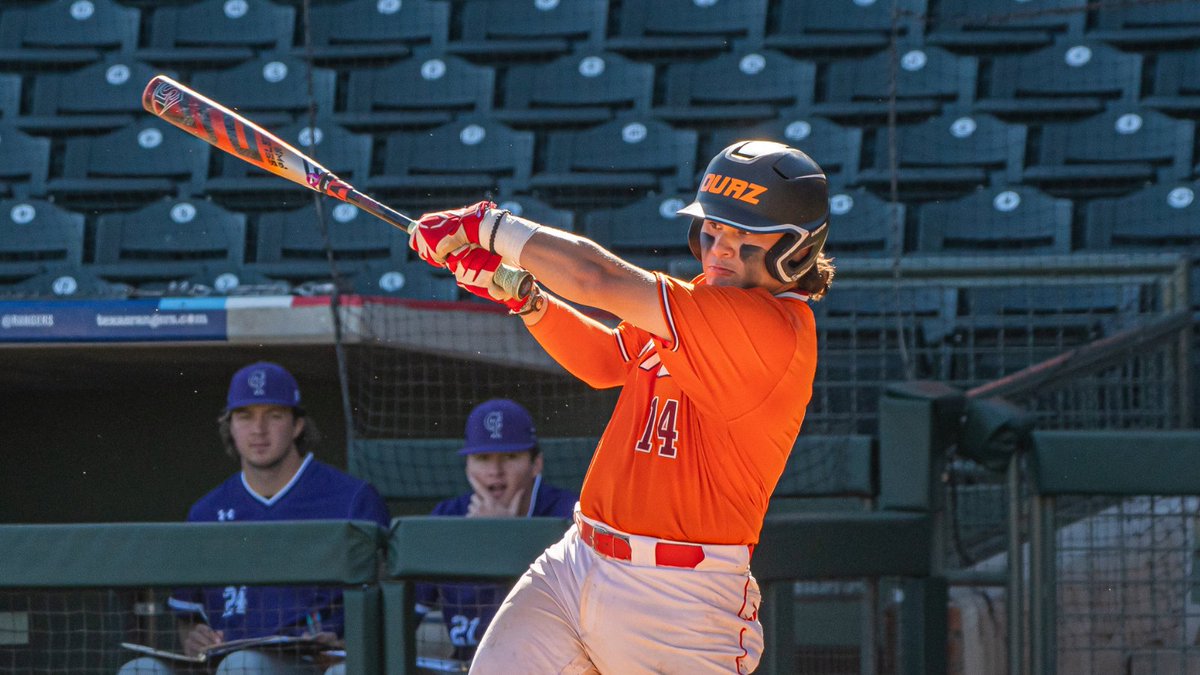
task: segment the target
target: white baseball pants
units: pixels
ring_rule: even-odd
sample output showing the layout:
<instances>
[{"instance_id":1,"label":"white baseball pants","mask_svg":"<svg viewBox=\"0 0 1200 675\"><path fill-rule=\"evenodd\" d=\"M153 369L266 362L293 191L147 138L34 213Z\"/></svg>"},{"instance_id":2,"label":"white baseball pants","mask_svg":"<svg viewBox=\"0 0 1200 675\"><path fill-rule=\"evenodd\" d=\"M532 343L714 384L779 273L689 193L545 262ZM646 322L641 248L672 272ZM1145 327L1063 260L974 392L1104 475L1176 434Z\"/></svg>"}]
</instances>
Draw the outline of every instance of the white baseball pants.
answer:
<instances>
[{"instance_id":1,"label":"white baseball pants","mask_svg":"<svg viewBox=\"0 0 1200 675\"><path fill-rule=\"evenodd\" d=\"M654 557L657 540L620 533L576 514L577 522L560 541L549 548L531 566L508 595L480 643L470 671L473 675L510 675L514 673L537 675L597 673L608 675L636 675L642 673L694 675L717 673L740 675L754 671L762 655L763 635L757 616L761 593L749 570L749 551L743 546L703 546L704 560L694 569L660 566ZM580 536L581 524L595 543L590 526L628 541L628 559L620 560L598 553Z\"/></svg>"}]
</instances>

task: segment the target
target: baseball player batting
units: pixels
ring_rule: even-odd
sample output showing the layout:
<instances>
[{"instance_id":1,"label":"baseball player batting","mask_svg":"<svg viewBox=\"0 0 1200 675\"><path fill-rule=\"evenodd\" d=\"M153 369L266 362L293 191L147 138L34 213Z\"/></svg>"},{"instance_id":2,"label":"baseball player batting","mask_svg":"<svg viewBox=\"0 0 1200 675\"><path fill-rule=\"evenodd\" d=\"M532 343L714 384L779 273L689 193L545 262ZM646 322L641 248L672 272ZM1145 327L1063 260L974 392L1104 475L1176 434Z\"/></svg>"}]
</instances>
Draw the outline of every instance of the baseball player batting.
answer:
<instances>
[{"instance_id":1,"label":"baseball player batting","mask_svg":"<svg viewBox=\"0 0 1200 675\"><path fill-rule=\"evenodd\" d=\"M505 600L478 647L471 673L750 673L762 655L763 635L758 616L760 593L749 567L769 500L803 421L816 368L816 334L809 302L825 295L835 271L822 249L828 233L828 189L824 171L802 151L777 143L744 140L725 149L709 163L694 201L679 212L693 218L688 241L704 272L689 282L631 266L588 239L515 217L489 203L422 216L409 243L428 263L448 266L465 289L509 306L552 357L594 388L624 387L586 475L572 528L532 564ZM492 274L502 262L528 270L555 295L538 288L527 298L516 300L493 284ZM614 330L584 316L557 297L608 311L623 320Z\"/></svg>"}]
</instances>

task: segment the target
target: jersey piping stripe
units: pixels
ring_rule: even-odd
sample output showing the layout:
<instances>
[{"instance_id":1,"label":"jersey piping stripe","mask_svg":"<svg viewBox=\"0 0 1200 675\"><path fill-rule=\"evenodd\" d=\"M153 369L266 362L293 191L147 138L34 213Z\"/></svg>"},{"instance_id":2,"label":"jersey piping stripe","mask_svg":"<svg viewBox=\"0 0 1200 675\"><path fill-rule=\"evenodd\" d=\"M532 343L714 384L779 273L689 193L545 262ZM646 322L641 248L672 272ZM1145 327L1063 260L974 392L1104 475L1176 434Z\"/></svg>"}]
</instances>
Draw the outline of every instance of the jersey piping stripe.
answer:
<instances>
[{"instance_id":1,"label":"jersey piping stripe","mask_svg":"<svg viewBox=\"0 0 1200 675\"><path fill-rule=\"evenodd\" d=\"M667 289L667 285L664 278L660 276L659 282L665 316L671 336L671 351L674 352L678 350L679 346L679 338L670 305Z\"/></svg>"},{"instance_id":2,"label":"jersey piping stripe","mask_svg":"<svg viewBox=\"0 0 1200 675\"><path fill-rule=\"evenodd\" d=\"M614 336L618 345L623 361L626 362L630 361L630 358L622 339L620 331L614 331Z\"/></svg>"},{"instance_id":3,"label":"jersey piping stripe","mask_svg":"<svg viewBox=\"0 0 1200 675\"><path fill-rule=\"evenodd\" d=\"M542 480L542 476L540 473L535 476L535 481L532 487L532 495L529 508L525 517L531 517L535 511L537 499Z\"/></svg>"},{"instance_id":4,"label":"jersey piping stripe","mask_svg":"<svg viewBox=\"0 0 1200 675\"><path fill-rule=\"evenodd\" d=\"M797 299L806 302L809 300L809 294L801 292L789 291L785 291L774 296L778 298L788 298Z\"/></svg>"},{"instance_id":5,"label":"jersey piping stripe","mask_svg":"<svg viewBox=\"0 0 1200 675\"><path fill-rule=\"evenodd\" d=\"M241 481L244 487L251 496L258 501L267 506L271 506L285 496L298 481L300 477L313 459L313 454L309 453L305 458L302 464L286 485L276 494L269 499L260 495L250 486L245 477L244 470L241 474Z\"/></svg>"}]
</instances>

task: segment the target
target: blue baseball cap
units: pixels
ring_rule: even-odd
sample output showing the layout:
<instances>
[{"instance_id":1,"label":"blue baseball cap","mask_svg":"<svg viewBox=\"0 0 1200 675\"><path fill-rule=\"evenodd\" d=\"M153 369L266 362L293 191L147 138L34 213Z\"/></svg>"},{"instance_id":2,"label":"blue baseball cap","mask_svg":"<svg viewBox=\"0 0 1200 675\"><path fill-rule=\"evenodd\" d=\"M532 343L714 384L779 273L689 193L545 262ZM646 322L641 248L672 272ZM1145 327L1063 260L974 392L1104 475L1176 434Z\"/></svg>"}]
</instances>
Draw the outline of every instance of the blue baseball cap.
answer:
<instances>
[{"instance_id":1,"label":"blue baseball cap","mask_svg":"<svg viewBox=\"0 0 1200 675\"><path fill-rule=\"evenodd\" d=\"M289 406L302 412L300 390L294 377L280 365L266 361L255 363L245 367L236 372L231 379L227 400L227 410L258 404Z\"/></svg>"},{"instance_id":2,"label":"blue baseball cap","mask_svg":"<svg viewBox=\"0 0 1200 675\"><path fill-rule=\"evenodd\" d=\"M466 424L465 437L465 446L457 453L462 456L480 453L503 453L534 449L537 442L535 428L530 413L518 403L507 399L492 399L479 405L471 411Z\"/></svg>"}]
</instances>

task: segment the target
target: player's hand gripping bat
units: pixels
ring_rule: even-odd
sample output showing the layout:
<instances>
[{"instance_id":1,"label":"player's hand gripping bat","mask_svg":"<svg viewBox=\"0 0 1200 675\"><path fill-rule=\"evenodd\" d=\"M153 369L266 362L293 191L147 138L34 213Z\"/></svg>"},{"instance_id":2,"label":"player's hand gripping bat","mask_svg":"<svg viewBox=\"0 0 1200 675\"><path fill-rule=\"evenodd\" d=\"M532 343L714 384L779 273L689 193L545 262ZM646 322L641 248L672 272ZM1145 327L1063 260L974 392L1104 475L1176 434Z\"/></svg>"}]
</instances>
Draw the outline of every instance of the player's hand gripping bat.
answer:
<instances>
[{"instance_id":1,"label":"player's hand gripping bat","mask_svg":"<svg viewBox=\"0 0 1200 675\"><path fill-rule=\"evenodd\" d=\"M220 149L253 165L320 193L349 203L411 234L416 226L416 221L360 192L308 156L238 113L163 75L157 75L148 82L141 100L144 108L151 113ZM533 277L529 272L502 264L494 276L494 282L513 297L526 298L532 289Z\"/></svg>"}]
</instances>

